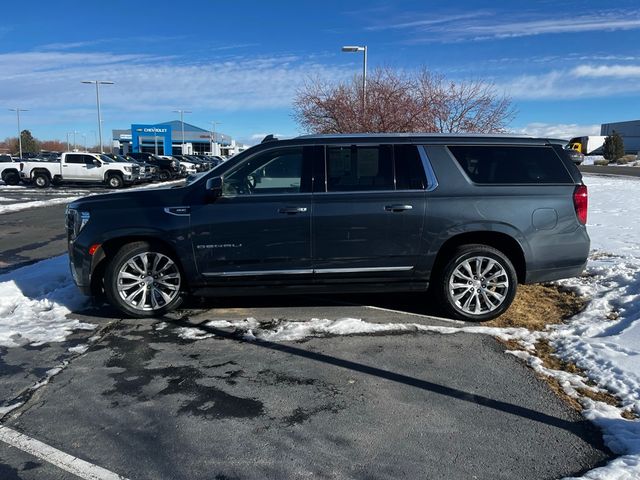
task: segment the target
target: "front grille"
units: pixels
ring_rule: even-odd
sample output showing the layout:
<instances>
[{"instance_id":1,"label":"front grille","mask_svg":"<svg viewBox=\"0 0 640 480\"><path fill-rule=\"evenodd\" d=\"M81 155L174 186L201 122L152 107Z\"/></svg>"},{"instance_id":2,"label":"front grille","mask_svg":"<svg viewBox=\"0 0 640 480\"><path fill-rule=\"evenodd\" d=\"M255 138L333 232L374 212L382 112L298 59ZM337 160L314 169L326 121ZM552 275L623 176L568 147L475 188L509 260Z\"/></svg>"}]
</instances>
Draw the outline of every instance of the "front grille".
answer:
<instances>
[{"instance_id":1,"label":"front grille","mask_svg":"<svg viewBox=\"0 0 640 480\"><path fill-rule=\"evenodd\" d=\"M139 173L140 171L140 167L138 166L133 166L132 171L132 173Z\"/></svg>"}]
</instances>

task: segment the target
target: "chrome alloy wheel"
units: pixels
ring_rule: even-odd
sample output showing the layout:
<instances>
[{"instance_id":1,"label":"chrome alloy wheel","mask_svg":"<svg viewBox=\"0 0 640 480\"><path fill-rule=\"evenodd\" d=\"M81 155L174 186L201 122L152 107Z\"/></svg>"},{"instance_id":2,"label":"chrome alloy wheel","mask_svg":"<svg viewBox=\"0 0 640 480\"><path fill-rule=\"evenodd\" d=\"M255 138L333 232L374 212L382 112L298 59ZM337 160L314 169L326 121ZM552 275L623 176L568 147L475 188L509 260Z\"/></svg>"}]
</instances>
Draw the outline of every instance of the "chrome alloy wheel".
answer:
<instances>
[{"instance_id":1,"label":"chrome alloy wheel","mask_svg":"<svg viewBox=\"0 0 640 480\"><path fill-rule=\"evenodd\" d=\"M456 266L449 279L449 294L456 306L465 313L471 315L481 315L493 311L502 305L507 297L509 286L509 277L503 265L494 259L483 256L477 256L466 259Z\"/></svg>"},{"instance_id":2,"label":"chrome alloy wheel","mask_svg":"<svg viewBox=\"0 0 640 480\"><path fill-rule=\"evenodd\" d=\"M172 302L180 294L181 275L177 265L167 256L157 252L143 252L132 257L122 265L117 274L117 291L122 300L131 307L138 310L151 311L158 310Z\"/></svg>"}]
</instances>

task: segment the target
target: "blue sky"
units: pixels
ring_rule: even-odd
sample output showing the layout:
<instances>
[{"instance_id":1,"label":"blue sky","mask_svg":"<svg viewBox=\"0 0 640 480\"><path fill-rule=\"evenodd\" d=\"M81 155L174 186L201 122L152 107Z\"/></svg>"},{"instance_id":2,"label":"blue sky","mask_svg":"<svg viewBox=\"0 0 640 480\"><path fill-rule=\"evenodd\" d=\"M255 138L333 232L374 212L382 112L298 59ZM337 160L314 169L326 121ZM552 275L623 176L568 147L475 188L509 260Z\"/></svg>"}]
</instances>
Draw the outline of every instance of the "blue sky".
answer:
<instances>
[{"instance_id":1,"label":"blue sky","mask_svg":"<svg viewBox=\"0 0 640 480\"><path fill-rule=\"evenodd\" d=\"M15 114L5 109L17 106L31 110L22 114L22 125L40 139L63 138L72 130L87 134L91 145L96 128L95 88L79 81L98 78L117 82L101 90L105 138L109 138L112 128L127 128L132 123L152 123L176 119L175 109L191 110L184 120L208 129L214 119L223 123L216 129L248 143L268 133L290 136L302 133L291 116L291 102L297 90L310 75L342 81L361 71L362 55L341 53L341 45L358 44L369 46L369 69L381 66L409 70L425 66L454 80L479 79L493 82L498 90L510 96L518 113L510 128L515 132L558 137L599 133L599 123L640 118L640 4L636 1L617 1L614 5L600 1L451 1L321 1L200 1L196 0L139 2L135 1L83 2L61 0L54 2L12 2L4 6L0 26L0 138L16 135Z\"/></svg>"}]
</instances>

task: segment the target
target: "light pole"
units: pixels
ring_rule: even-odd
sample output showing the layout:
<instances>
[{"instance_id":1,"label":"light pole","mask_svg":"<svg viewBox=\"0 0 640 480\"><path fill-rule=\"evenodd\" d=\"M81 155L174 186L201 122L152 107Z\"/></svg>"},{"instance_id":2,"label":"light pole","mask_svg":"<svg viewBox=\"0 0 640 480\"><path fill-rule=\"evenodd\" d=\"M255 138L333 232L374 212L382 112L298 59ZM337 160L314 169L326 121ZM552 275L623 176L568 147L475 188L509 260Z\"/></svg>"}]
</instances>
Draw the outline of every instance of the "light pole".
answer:
<instances>
[{"instance_id":1,"label":"light pole","mask_svg":"<svg viewBox=\"0 0 640 480\"><path fill-rule=\"evenodd\" d=\"M185 141L184 132L184 126L183 115L186 113L193 113L190 111L188 111L180 109L181 110L175 110L172 112L176 113L180 113L180 117L182 134L181 150L181 154L185 155L184 148L185 150L185 146L184 139Z\"/></svg>"},{"instance_id":2,"label":"light pole","mask_svg":"<svg viewBox=\"0 0 640 480\"><path fill-rule=\"evenodd\" d=\"M113 85L114 83L113 81L93 80L88 80L80 82L86 84L96 84L96 98L97 104L98 124L100 151L99 153L103 153L102 128L102 122L101 118L100 105L99 86L100 84L105 85Z\"/></svg>"},{"instance_id":3,"label":"light pole","mask_svg":"<svg viewBox=\"0 0 640 480\"><path fill-rule=\"evenodd\" d=\"M83 138L84 148L85 153L87 150L87 136L84 132L82 135Z\"/></svg>"},{"instance_id":4,"label":"light pole","mask_svg":"<svg viewBox=\"0 0 640 480\"><path fill-rule=\"evenodd\" d=\"M215 137L216 125L220 125L223 123L221 122L215 121L211 121L212 125L211 144L211 155L215 155L214 150Z\"/></svg>"},{"instance_id":5,"label":"light pole","mask_svg":"<svg viewBox=\"0 0 640 480\"><path fill-rule=\"evenodd\" d=\"M13 109L8 109L11 111L15 111L17 115L18 141L19 139L19 155L21 159L22 157L22 143L21 138L20 117L20 112L24 112L29 110L25 109L22 109L18 107L17 107Z\"/></svg>"},{"instance_id":6,"label":"light pole","mask_svg":"<svg viewBox=\"0 0 640 480\"><path fill-rule=\"evenodd\" d=\"M362 107L363 117L364 117L366 105L366 84L367 62L367 46L343 46L342 49L343 52L351 52L349 53L363 52L363 71L362 100Z\"/></svg>"},{"instance_id":7,"label":"light pole","mask_svg":"<svg viewBox=\"0 0 640 480\"><path fill-rule=\"evenodd\" d=\"M73 132L66 132L66 133L67 151L71 151L69 137L70 134L73 134Z\"/></svg>"},{"instance_id":8,"label":"light pole","mask_svg":"<svg viewBox=\"0 0 640 480\"><path fill-rule=\"evenodd\" d=\"M80 132L73 130L75 131L71 132L73 135L73 150L77 150L76 135Z\"/></svg>"}]
</instances>

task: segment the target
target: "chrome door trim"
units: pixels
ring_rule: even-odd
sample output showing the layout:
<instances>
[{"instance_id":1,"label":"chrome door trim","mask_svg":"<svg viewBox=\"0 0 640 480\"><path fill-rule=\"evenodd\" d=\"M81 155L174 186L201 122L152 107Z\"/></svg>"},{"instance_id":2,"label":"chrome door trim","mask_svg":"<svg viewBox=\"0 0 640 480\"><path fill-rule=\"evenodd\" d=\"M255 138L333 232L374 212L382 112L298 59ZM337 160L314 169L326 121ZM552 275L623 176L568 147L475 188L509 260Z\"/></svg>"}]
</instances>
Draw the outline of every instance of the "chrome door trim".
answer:
<instances>
[{"instance_id":1,"label":"chrome door trim","mask_svg":"<svg viewBox=\"0 0 640 480\"><path fill-rule=\"evenodd\" d=\"M357 273L380 272L405 271L409 271L413 269L413 266L400 266L398 267L372 267L350 268L336 268L318 269L314 269L314 273L322 274L345 273Z\"/></svg>"},{"instance_id":2,"label":"chrome door trim","mask_svg":"<svg viewBox=\"0 0 640 480\"><path fill-rule=\"evenodd\" d=\"M255 276L278 275L287 275L322 274L345 273L359 273L380 272L409 271L413 269L413 266L401 266L397 267L373 267L351 268L306 269L278 270L254 271L222 272L209 272L203 273L204 276L211 277L234 277Z\"/></svg>"},{"instance_id":3,"label":"chrome door trim","mask_svg":"<svg viewBox=\"0 0 640 480\"><path fill-rule=\"evenodd\" d=\"M256 271L249 271L227 272L211 272L203 273L204 276L211 277L235 277L254 276L277 275L295 275L310 274L314 273L313 269L297 269L293 270L278 270Z\"/></svg>"}]
</instances>

